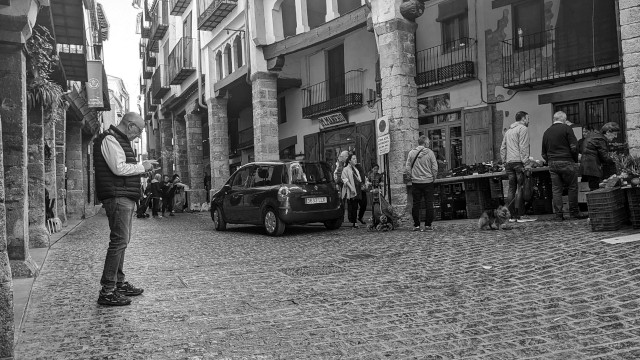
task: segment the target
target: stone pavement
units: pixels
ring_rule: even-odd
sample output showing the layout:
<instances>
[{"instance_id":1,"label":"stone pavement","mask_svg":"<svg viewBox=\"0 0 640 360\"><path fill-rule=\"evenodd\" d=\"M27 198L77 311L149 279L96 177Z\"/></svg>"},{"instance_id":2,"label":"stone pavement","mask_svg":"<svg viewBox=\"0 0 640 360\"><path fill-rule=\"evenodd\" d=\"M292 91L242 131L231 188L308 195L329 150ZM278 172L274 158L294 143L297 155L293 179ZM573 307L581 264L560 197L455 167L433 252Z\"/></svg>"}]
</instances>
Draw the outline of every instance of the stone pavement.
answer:
<instances>
[{"instance_id":1,"label":"stone pavement","mask_svg":"<svg viewBox=\"0 0 640 360\"><path fill-rule=\"evenodd\" d=\"M586 220L561 223L539 222L519 224L511 231L476 231L474 220L454 223L438 222L434 233L413 232L403 229L382 233L345 227L331 232L319 226L291 227L279 238L266 237L258 227L232 226L228 232L215 232L207 212L160 219L134 219L134 233L124 267L130 281L146 290L127 307L111 308L96 305L108 231L104 214L88 219L51 247L40 276L36 279L16 347L16 359L301 359L305 358L536 359L639 359L640 355L640 241L611 245L598 241L621 233L592 233Z\"/></svg>"}]
</instances>

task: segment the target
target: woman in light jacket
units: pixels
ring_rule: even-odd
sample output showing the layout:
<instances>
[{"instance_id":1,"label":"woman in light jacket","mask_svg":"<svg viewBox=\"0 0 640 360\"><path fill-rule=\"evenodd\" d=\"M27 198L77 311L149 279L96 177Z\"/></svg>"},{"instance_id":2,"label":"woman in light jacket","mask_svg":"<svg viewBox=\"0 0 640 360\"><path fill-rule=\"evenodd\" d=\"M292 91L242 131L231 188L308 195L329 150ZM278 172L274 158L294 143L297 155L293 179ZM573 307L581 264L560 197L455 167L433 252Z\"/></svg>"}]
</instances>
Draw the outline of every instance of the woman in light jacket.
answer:
<instances>
[{"instance_id":1,"label":"woman in light jacket","mask_svg":"<svg viewBox=\"0 0 640 360\"><path fill-rule=\"evenodd\" d=\"M343 183L341 195L342 199L346 198L348 206L348 219L352 224L352 228L358 228L357 219L358 206L360 201L362 183L364 178L364 174L360 174L356 167L357 160L356 155L352 154L348 156L343 170L341 176Z\"/></svg>"}]
</instances>

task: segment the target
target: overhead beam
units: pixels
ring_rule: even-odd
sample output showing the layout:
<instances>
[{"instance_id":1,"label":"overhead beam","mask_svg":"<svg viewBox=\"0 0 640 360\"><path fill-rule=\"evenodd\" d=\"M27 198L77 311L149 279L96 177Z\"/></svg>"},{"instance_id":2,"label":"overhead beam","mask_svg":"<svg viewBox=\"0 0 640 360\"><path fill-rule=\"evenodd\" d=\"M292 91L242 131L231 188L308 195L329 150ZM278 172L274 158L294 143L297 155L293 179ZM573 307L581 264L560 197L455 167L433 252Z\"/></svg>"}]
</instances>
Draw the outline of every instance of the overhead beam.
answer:
<instances>
[{"instance_id":1,"label":"overhead beam","mask_svg":"<svg viewBox=\"0 0 640 360\"><path fill-rule=\"evenodd\" d=\"M366 27L366 21L369 10L365 4L357 9L307 32L288 38L266 46L263 49L264 56L267 60L300 51L333 39L362 27Z\"/></svg>"}]
</instances>

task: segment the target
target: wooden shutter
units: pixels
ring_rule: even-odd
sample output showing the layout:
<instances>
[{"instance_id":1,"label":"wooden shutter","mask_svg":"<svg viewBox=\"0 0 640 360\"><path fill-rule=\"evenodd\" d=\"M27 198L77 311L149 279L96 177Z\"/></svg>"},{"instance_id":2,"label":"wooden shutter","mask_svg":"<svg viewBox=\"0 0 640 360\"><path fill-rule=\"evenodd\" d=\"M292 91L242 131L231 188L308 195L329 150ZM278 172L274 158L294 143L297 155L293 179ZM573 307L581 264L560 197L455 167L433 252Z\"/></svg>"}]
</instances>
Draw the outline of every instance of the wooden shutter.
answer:
<instances>
[{"instance_id":1,"label":"wooden shutter","mask_svg":"<svg viewBox=\"0 0 640 360\"><path fill-rule=\"evenodd\" d=\"M357 144L356 145L359 152L358 155L359 162L367 172L371 168L371 164L377 159L375 128L375 120L362 123L357 124L356 127L357 140Z\"/></svg>"},{"instance_id":2,"label":"wooden shutter","mask_svg":"<svg viewBox=\"0 0 640 360\"><path fill-rule=\"evenodd\" d=\"M491 107L468 110L463 113L464 159L464 164L474 164L493 160L493 147Z\"/></svg>"}]
</instances>

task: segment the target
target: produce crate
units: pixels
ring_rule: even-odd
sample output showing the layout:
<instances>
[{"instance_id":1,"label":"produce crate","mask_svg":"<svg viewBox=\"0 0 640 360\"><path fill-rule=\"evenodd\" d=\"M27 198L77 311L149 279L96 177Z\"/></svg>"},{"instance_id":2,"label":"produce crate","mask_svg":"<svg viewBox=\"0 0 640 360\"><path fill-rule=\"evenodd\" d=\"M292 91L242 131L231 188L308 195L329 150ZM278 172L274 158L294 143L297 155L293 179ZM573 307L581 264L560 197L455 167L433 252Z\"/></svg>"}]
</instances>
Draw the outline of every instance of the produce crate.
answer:
<instances>
[{"instance_id":1,"label":"produce crate","mask_svg":"<svg viewBox=\"0 0 640 360\"><path fill-rule=\"evenodd\" d=\"M489 181L491 196L491 198L502 198L503 196L502 182L500 179L496 178L490 178Z\"/></svg>"},{"instance_id":2,"label":"produce crate","mask_svg":"<svg viewBox=\"0 0 640 360\"><path fill-rule=\"evenodd\" d=\"M475 205L467 204L466 210L467 218L472 219L474 219L479 218L484 210L484 207L479 205Z\"/></svg>"},{"instance_id":3,"label":"produce crate","mask_svg":"<svg viewBox=\"0 0 640 360\"><path fill-rule=\"evenodd\" d=\"M633 228L640 228L640 188L635 187L633 188L626 189L628 203L629 207L629 211L630 219Z\"/></svg>"},{"instance_id":4,"label":"produce crate","mask_svg":"<svg viewBox=\"0 0 640 360\"><path fill-rule=\"evenodd\" d=\"M590 223L593 231L609 231L618 230L628 219L626 208L626 203L624 193L621 188L613 188L609 189L600 189L587 193L587 200L589 212Z\"/></svg>"},{"instance_id":5,"label":"produce crate","mask_svg":"<svg viewBox=\"0 0 640 360\"><path fill-rule=\"evenodd\" d=\"M534 214L536 215L549 214L553 213L552 199L534 199L532 205Z\"/></svg>"}]
</instances>

